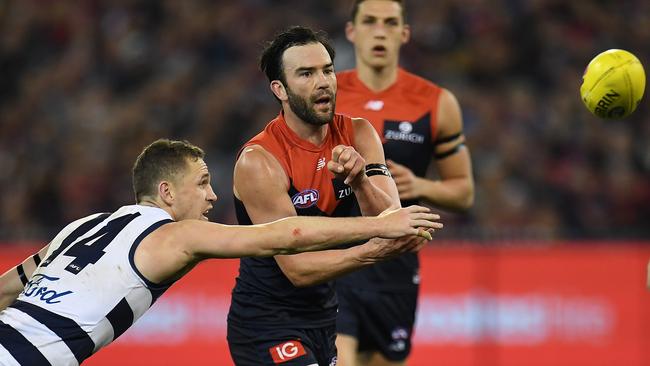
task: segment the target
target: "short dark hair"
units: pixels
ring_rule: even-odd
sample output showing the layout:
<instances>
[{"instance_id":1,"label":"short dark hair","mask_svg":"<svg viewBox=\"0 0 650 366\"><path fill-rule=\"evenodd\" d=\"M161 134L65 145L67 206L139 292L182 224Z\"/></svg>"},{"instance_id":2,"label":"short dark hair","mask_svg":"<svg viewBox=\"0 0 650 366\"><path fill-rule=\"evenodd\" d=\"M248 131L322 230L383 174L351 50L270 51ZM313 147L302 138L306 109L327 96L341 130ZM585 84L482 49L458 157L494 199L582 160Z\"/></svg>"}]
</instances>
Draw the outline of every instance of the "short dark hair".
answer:
<instances>
[{"instance_id":1,"label":"short dark hair","mask_svg":"<svg viewBox=\"0 0 650 366\"><path fill-rule=\"evenodd\" d=\"M351 18L350 18L353 23L356 21L356 17L358 13L359 7L359 5L365 1L367 0L355 0L352 6L351 11ZM406 24L406 13L405 4L406 0L390 0L400 4L401 8L402 21Z\"/></svg>"},{"instance_id":2,"label":"short dark hair","mask_svg":"<svg viewBox=\"0 0 650 366\"><path fill-rule=\"evenodd\" d=\"M282 57L285 51L290 47L299 46L315 43L321 43L326 49L332 61L335 59L335 51L327 35L324 31L314 31L307 27L297 26L293 26L275 35L272 41L268 42L263 51L260 58L260 68L266 75L270 82L274 80L281 80L286 86L286 77L283 71Z\"/></svg>"},{"instance_id":3,"label":"short dark hair","mask_svg":"<svg viewBox=\"0 0 650 366\"><path fill-rule=\"evenodd\" d=\"M186 141L180 141L165 139L159 139L147 146L138 157L133 167L133 187L137 204L144 198L150 196L155 196L159 182L163 180L172 180L186 169L188 159L198 160L204 158L205 152L200 148Z\"/></svg>"}]
</instances>

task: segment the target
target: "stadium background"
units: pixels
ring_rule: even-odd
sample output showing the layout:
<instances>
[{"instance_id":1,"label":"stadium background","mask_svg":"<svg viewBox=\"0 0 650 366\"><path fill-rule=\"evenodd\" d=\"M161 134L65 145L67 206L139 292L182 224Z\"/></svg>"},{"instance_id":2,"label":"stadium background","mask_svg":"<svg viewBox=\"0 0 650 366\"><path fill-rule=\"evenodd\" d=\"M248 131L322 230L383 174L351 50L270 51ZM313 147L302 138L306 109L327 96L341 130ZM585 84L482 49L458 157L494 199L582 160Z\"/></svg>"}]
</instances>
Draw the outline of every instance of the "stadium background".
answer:
<instances>
[{"instance_id":1,"label":"stadium background","mask_svg":"<svg viewBox=\"0 0 650 366\"><path fill-rule=\"evenodd\" d=\"M591 58L607 48L624 48L636 54L644 65L650 68L650 3L646 1L478 0L408 0L408 15L414 36L402 53L402 66L454 91L461 104L476 178L476 205L467 215L444 213L446 227L423 253L423 290L412 365L650 365L650 293L644 290L645 266L650 256L650 119L647 95L635 114L623 121L599 121L584 108L577 94L584 68ZM336 43L338 71L353 66L352 48L342 35L350 1L276 1L264 0L218 1L90 0L86 1L0 0L0 271L10 268L72 220L96 211L108 211L133 200L130 188L130 166L142 147L157 137L185 138L205 148L219 200L210 218L234 224L231 175L236 149L278 113L278 107L256 62L263 41L288 25L299 24L326 30ZM163 297L146 316L117 342L86 362L92 365L131 364L147 365L229 364L224 337L224 319L237 266L236 260L206 262Z\"/></svg>"}]
</instances>

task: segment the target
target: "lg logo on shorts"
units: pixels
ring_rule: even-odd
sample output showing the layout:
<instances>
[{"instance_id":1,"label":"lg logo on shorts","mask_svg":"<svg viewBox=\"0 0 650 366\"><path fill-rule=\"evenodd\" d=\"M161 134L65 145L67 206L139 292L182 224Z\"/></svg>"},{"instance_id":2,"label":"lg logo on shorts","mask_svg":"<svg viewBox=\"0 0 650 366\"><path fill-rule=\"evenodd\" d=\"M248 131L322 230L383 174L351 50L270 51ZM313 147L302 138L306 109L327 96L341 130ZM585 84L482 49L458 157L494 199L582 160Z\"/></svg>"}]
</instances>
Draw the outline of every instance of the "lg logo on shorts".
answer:
<instances>
[{"instance_id":1,"label":"lg logo on shorts","mask_svg":"<svg viewBox=\"0 0 650 366\"><path fill-rule=\"evenodd\" d=\"M306 354L304 348L300 342L296 340L292 340L269 348L269 351L273 360L277 364L282 363L296 358L302 356Z\"/></svg>"}]
</instances>

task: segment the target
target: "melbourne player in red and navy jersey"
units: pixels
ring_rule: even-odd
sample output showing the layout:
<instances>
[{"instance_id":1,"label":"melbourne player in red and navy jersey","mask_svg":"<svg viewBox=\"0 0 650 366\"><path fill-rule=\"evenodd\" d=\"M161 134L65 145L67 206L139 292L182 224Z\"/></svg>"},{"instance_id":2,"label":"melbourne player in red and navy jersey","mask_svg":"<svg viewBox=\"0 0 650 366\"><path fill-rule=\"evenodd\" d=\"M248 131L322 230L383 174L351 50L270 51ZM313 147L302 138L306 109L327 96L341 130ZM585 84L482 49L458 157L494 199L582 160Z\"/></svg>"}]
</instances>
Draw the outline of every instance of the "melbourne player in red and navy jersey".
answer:
<instances>
[{"instance_id":1,"label":"melbourne player in red and navy jersey","mask_svg":"<svg viewBox=\"0 0 650 366\"><path fill-rule=\"evenodd\" d=\"M333 68L334 51L323 36L304 27L294 27L277 35L264 51L261 60L261 67L269 79L272 92L282 105L282 111L265 129L242 147L234 172L234 194L238 219L241 224L262 223L285 217L300 215L335 216L373 216L399 204L397 189L384 163L383 151L379 137L368 121L335 114L336 78ZM242 258L228 317L228 341L232 358L237 365L336 365L335 330L337 302L332 279L373 263L407 251L419 249L427 240L411 236L391 242L376 239L345 249L324 251L317 255L288 255L262 259Z\"/></svg>"},{"instance_id":2,"label":"melbourne player in red and navy jersey","mask_svg":"<svg viewBox=\"0 0 650 366\"><path fill-rule=\"evenodd\" d=\"M377 131L382 141L389 169L396 183L402 204L407 205L423 201L440 208L462 210L469 208L473 201L473 182L469 152L464 143L461 114L457 101L451 92L398 67L399 48L409 39L409 27L404 22L404 3L398 0L358 0L354 3L351 20L346 27L346 35L355 47L356 69L338 73L338 92L336 112L367 119ZM339 336L337 340L339 364L345 366L360 364L387 365L403 365L409 353L417 301L419 278L417 253L411 253L337 279L337 289L340 305L337 323ZM432 159L437 169L440 180L432 180L424 178Z\"/></svg>"}]
</instances>

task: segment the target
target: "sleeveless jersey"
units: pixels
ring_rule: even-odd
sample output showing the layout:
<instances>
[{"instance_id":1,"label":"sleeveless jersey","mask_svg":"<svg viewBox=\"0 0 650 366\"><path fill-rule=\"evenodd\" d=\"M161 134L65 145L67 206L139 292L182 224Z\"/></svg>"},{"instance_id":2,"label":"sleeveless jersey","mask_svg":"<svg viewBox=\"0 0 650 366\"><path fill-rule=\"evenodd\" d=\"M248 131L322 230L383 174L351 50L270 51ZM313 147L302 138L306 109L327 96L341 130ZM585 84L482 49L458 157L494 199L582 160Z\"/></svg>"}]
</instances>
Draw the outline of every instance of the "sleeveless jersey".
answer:
<instances>
[{"instance_id":1,"label":"sleeveless jersey","mask_svg":"<svg viewBox=\"0 0 650 366\"><path fill-rule=\"evenodd\" d=\"M359 208L351 188L338 179L327 169L326 164L331 158L331 150L338 145L353 145L353 130L351 118L335 114L334 120L329 125L327 135L321 147L300 139L287 125L281 113L277 118L271 121L262 132L249 141L244 146L259 145L272 154L280 163L290 181L290 187L287 193L292 201L298 215L342 217L359 215ZM295 287L283 273L274 258L241 258L239 272L233 292L228 321L236 325L260 328L273 328L277 326L304 328L317 328L334 324L336 315L337 304L333 283L329 282L311 287ZM242 202L235 198L235 205L239 225L252 224Z\"/></svg>"},{"instance_id":2,"label":"sleeveless jersey","mask_svg":"<svg viewBox=\"0 0 650 366\"><path fill-rule=\"evenodd\" d=\"M338 90L336 104L336 112L356 117L363 117L371 123L381 137L386 158L408 167L417 176L425 176L434 152L433 142L436 138L437 124L437 107L441 88L430 82L400 68L398 72L397 81L386 90L376 93L368 89L359 79L355 70L345 71L337 74ZM395 291L404 290L410 291L416 289L419 279L418 273L419 265L417 254L408 253L389 261L383 262L352 273L337 280L340 284ZM417 200L402 201L402 207L418 203Z\"/></svg>"},{"instance_id":3,"label":"sleeveless jersey","mask_svg":"<svg viewBox=\"0 0 650 366\"><path fill-rule=\"evenodd\" d=\"M168 213L158 208L136 205L123 207L111 214L97 214L75 221L63 229L50 244L46 257L39 265L14 303L0 313L0 365L77 365L97 351L114 340L131 326L171 284L156 285L144 278L134 266L134 252L143 238L161 225L173 221Z\"/></svg>"}]
</instances>

